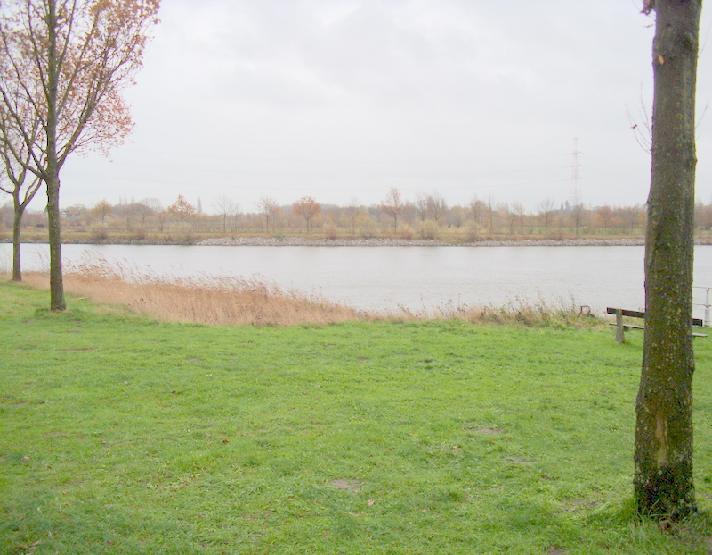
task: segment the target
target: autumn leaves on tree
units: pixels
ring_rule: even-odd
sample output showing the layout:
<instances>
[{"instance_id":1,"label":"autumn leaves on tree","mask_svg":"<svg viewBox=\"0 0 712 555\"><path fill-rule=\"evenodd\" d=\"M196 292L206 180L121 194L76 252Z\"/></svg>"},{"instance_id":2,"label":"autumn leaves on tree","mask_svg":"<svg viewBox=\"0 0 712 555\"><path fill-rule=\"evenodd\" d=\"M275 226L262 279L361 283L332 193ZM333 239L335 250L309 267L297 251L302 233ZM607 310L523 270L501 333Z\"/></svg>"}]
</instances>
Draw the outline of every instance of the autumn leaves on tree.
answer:
<instances>
[{"instance_id":1,"label":"autumn leaves on tree","mask_svg":"<svg viewBox=\"0 0 712 555\"><path fill-rule=\"evenodd\" d=\"M295 215L302 217L305 221L307 233L311 233L311 222L314 217L319 214L321 207L313 198L309 196L303 197L293 204L292 209Z\"/></svg>"},{"instance_id":2,"label":"autumn leaves on tree","mask_svg":"<svg viewBox=\"0 0 712 555\"><path fill-rule=\"evenodd\" d=\"M8 154L12 163L44 184L46 189L50 255L51 310L65 309L62 279L60 206L61 171L69 156L75 152L92 148L105 150L122 141L130 130L132 123L128 109L121 96L122 88L130 84L136 71L140 66L150 27L157 22L159 0L11 0L3 2L0 20L0 137L3 152Z\"/></svg>"}]
</instances>

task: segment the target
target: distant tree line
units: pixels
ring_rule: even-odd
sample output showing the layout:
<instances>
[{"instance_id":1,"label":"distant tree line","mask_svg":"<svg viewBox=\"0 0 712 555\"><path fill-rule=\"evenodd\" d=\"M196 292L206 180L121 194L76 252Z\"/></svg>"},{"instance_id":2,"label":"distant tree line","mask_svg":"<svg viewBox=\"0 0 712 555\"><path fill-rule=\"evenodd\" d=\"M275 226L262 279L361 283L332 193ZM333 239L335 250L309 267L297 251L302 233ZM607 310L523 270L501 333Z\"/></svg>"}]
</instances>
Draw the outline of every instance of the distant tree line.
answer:
<instances>
[{"instance_id":1,"label":"distant tree line","mask_svg":"<svg viewBox=\"0 0 712 555\"><path fill-rule=\"evenodd\" d=\"M156 199L111 203L104 200L92 206L77 204L62 209L61 218L67 233L94 241L107 241L113 238L144 240L157 238L183 240L201 236L223 236L256 235L279 236L293 235L332 239L341 238L457 239L469 241L510 238L537 238L560 239L582 237L642 237L646 216L645 206L576 205L545 200L534 210L528 210L520 203L504 203L474 198L468 205L448 204L442 196L436 193L420 195L412 200L405 199L398 189L391 189L380 203L367 205L354 202L344 206L320 203L312 196L301 197L292 204L281 204L266 196L251 210L242 210L239 204L225 195L212 202L209 212L203 211L200 200L192 202L181 194L166 207ZM45 212L36 210L27 212L23 220L23 230L41 234L48 224ZM712 230L712 204L698 203L695 208L695 230ZM13 229L13 206L8 203L0 208L0 227L4 230Z\"/></svg>"}]
</instances>

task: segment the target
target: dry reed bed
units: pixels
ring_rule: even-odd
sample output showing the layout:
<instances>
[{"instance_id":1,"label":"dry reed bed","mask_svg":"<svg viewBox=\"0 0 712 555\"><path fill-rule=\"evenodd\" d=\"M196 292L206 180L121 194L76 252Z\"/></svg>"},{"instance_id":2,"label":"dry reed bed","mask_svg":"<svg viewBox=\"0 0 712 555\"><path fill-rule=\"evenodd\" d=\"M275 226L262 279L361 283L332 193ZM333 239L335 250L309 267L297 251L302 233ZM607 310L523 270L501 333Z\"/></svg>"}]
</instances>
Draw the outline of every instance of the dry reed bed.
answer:
<instances>
[{"instance_id":1,"label":"dry reed bed","mask_svg":"<svg viewBox=\"0 0 712 555\"><path fill-rule=\"evenodd\" d=\"M460 320L475 324L510 324L530 326L578 327L600 323L598 319L579 315L575 305L553 307L542 301L532 304L521 300L499 307L444 306L432 312L409 310L403 307L397 312L370 312L362 311L312 295L284 290L257 280L201 278L195 279L171 279L139 274L101 262L72 268L64 276L65 292L100 303L121 305L136 313L153 317L161 321L221 325L324 325L352 321L395 321ZM34 288L49 289L49 279L47 273L27 273L23 276L26 284Z\"/></svg>"},{"instance_id":2,"label":"dry reed bed","mask_svg":"<svg viewBox=\"0 0 712 555\"><path fill-rule=\"evenodd\" d=\"M315 297L286 291L256 281L227 279L203 280L172 280L144 277L137 279L127 279L117 273L84 269L71 271L64 275L64 286L67 293L87 298L99 303L123 305L133 312L150 316L162 321L219 325L268 325L331 324L340 322L369 319L367 315L351 308ZM31 287L49 289L48 274L28 273L22 278Z\"/></svg>"}]
</instances>

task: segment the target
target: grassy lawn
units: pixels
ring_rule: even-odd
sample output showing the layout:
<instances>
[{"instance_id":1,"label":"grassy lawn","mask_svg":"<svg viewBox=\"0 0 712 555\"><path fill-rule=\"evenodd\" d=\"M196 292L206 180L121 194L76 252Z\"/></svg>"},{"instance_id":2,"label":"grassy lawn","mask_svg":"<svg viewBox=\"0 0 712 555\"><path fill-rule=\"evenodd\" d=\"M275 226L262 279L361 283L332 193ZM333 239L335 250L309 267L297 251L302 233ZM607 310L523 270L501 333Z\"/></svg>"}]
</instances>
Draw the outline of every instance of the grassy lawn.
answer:
<instances>
[{"instance_id":1,"label":"grassy lawn","mask_svg":"<svg viewBox=\"0 0 712 555\"><path fill-rule=\"evenodd\" d=\"M633 410L641 356L641 336L630 332L631 342L619 347L608 330L472 326L464 323L365 323L315 327L211 327L159 323L71 299L68 313L54 316L46 311L47 294L4 283L0 285L0 552L126 553L147 552L493 552L709 552L712 523L708 512L664 535L651 523L636 523L631 506ZM696 341L697 371L695 380L696 482L700 509L712 510L712 340Z\"/></svg>"}]
</instances>

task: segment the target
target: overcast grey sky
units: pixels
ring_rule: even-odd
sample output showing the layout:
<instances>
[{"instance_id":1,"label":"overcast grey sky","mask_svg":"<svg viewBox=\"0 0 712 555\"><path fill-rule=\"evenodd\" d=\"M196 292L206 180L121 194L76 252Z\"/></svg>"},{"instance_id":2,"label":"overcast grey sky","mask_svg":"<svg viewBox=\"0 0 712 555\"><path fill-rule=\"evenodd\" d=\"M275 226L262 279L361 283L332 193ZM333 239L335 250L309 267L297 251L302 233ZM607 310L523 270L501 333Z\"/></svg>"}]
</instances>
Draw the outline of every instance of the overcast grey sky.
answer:
<instances>
[{"instance_id":1,"label":"overcast grey sky","mask_svg":"<svg viewBox=\"0 0 712 555\"><path fill-rule=\"evenodd\" d=\"M501 202L519 201L534 209L545 197L561 202L572 198L571 171L573 137L578 137L580 154L580 199L587 204L644 203L649 185L649 156L635 143L627 113L640 120L641 96L649 105L651 97L650 47L653 19L640 14L641 0L544 0L538 1L420 0L162 0L161 18L135 86L126 91L136 124L128 141L107 158L97 154L75 157L63 172L63 205L155 197L167 204L180 192L209 211L218 195L227 194L245 210L253 210L260 196L269 195L286 204L307 193L328 203L379 202L390 187L400 187L407 199L436 190L450 202L468 202L475 195ZM712 107L698 127L698 200L712 201ZM700 112L712 99L710 78L712 14L704 11L698 93Z\"/></svg>"}]
</instances>

